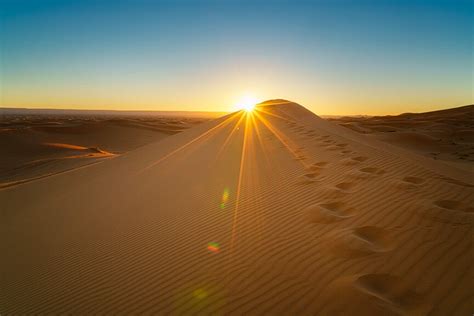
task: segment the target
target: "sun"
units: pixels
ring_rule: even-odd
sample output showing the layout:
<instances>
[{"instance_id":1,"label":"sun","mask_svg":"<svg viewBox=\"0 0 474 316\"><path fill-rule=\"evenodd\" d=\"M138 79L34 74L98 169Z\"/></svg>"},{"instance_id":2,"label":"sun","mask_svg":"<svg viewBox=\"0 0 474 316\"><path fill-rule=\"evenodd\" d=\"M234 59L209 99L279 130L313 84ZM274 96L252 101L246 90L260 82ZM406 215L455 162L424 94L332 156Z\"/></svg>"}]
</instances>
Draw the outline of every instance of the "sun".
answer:
<instances>
[{"instance_id":1,"label":"sun","mask_svg":"<svg viewBox=\"0 0 474 316\"><path fill-rule=\"evenodd\" d=\"M256 104L260 103L258 102L260 101L256 98L252 96L247 95L247 96L242 97L238 103L237 104L237 108L241 110L245 110L247 112L252 112L255 108Z\"/></svg>"},{"instance_id":2,"label":"sun","mask_svg":"<svg viewBox=\"0 0 474 316\"><path fill-rule=\"evenodd\" d=\"M247 111L245 112L250 112L254 110L256 104L254 103L247 103L243 105L243 110Z\"/></svg>"}]
</instances>

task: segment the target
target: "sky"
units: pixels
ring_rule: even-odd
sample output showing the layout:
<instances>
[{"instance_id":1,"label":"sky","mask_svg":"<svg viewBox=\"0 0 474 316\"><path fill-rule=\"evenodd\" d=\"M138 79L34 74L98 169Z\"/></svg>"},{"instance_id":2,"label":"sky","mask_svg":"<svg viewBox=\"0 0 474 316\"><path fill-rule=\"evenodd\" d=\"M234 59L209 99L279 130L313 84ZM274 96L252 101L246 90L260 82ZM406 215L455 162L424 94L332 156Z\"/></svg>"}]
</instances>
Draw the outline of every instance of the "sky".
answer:
<instances>
[{"instance_id":1,"label":"sky","mask_svg":"<svg viewBox=\"0 0 474 316\"><path fill-rule=\"evenodd\" d=\"M429 111L473 103L473 5L471 1L457 0L435 1L377 0L373 1L325 0L302 1L294 0L173 0L167 1L137 0L133 1L111 0L0 0L0 107L143 110L233 111L243 96L261 100L283 98L302 104L317 114L330 115L366 114L371 115Z\"/></svg>"}]
</instances>

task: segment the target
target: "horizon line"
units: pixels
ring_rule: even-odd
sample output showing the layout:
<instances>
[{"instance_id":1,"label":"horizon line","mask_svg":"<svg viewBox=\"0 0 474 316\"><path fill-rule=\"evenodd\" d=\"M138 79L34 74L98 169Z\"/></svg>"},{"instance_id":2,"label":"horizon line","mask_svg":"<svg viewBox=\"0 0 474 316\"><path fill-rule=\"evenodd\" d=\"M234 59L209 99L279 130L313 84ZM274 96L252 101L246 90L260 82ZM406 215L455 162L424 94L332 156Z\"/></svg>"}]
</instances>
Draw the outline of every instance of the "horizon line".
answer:
<instances>
[{"instance_id":1,"label":"horizon line","mask_svg":"<svg viewBox=\"0 0 474 316\"><path fill-rule=\"evenodd\" d=\"M236 112L238 111L219 111L197 110L131 110L109 109L90 109L58 108L40 108L18 107L6 107L0 106L0 110L29 110L36 111L34 110L43 111L71 111L88 112L86 111L95 112L133 112L168 113L198 113L221 114L227 114ZM458 108L470 106L474 105L472 102L471 104L467 104L459 105L448 108L444 108L423 112L403 112L396 114L387 114L383 115L371 114L343 114L339 115L333 114L319 114L309 110L319 116L328 117L342 117L346 116L350 117L361 116L371 117L384 116L395 116L407 114L426 113L434 112ZM263 101L262 103L267 101Z\"/></svg>"}]
</instances>

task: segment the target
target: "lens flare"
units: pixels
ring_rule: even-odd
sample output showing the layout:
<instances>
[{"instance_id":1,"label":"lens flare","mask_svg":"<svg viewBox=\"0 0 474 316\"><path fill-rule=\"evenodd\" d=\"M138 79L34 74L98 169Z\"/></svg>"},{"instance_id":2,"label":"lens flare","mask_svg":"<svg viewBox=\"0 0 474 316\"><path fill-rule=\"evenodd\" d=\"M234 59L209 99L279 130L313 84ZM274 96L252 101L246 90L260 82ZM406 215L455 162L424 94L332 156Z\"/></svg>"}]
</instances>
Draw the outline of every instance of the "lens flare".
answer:
<instances>
[{"instance_id":1,"label":"lens flare","mask_svg":"<svg viewBox=\"0 0 474 316\"><path fill-rule=\"evenodd\" d=\"M229 198L229 189L227 188L225 188L222 195L220 206L221 209L224 209Z\"/></svg>"},{"instance_id":2,"label":"lens flare","mask_svg":"<svg viewBox=\"0 0 474 316\"><path fill-rule=\"evenodd\" d=\"M207 249L210 251L214 253L218 253L220 251L220 247L219 243L215 242L210 242L209 244L208 242Z\"/></svg>"},{"instance_id":3,"label":"lens flare","mask_svg":"<svg viewBox=\"0 0 474 316\"><path fill-rule=\"evenodd\" d=\"M193 294L194 297L201 300L206 298L208 295L207 291L206 291L203 289L198 289L194 291Z\"/></svg>"}]
</instances>

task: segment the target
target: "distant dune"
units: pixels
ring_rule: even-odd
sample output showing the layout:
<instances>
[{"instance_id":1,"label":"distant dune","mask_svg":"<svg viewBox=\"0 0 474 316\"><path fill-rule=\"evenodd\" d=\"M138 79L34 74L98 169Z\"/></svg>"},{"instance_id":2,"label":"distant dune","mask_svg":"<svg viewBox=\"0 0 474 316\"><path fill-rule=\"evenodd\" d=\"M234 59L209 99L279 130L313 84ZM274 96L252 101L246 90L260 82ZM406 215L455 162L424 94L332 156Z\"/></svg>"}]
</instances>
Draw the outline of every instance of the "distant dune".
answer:
<instances>
[{"instance_id":1,"label":"distant dune","mask_svg":"<svg viewBox=\"0 0 474 316\"><path fill-rule=\"evenodd\" d=\"M0 225L5 246L2 252L3 277L0 304L0 314L118 314L325 315L472 315L473 299L472 233L474 214L474 175L472 171L418 154L432 151L439 138L443 144L450 134L456 143L469 144L470 122L465 116L424 115L421 121L417 115L331 122L320 118L300 105L284 100L273 100L259 106L253 113L237 112L198 125L98 163L0 190L3 217ZM73 141L78 130L72 127L70 131L44 145L44 150L72 154L114 154L122 149L120 143L108 148L94 143ZM412 147L407 150L369 136L389 134ZM146 123L133 121L132 125Z\"/></svg>"},{"instance_id":2,"label":"distant dune","mask_svg":"<svg viewBox=\"0 0 474 316\"><path fill-rule=\"evenodd\" d=\"M465 169L473 171L474 165L474 104L457 108L423 113L407 113L396 116L354 117L328 118L333 122L362 134L366 134L372 137L435 159L439 159Z\"/></svg>"},{"instance_id":3,"label":"distant dune","mask_svg":"<svg viewBox=\"0 0 474 316\"><path fill-rule=\"evenodd\" d=\"M0 147L4 151L0 157L0 187L12 186L98 162L106 158L111 158L152 142L158 141L166 137L180 132L190 127L208 120L209 118L187 116L185 117L138 115L118 112L111 116L101 112L100 115L82 112L78 116L75 111L56 111L48 112L33 110L13 110L3 115L0 125Z\"/></svg>"}]
</instances>

